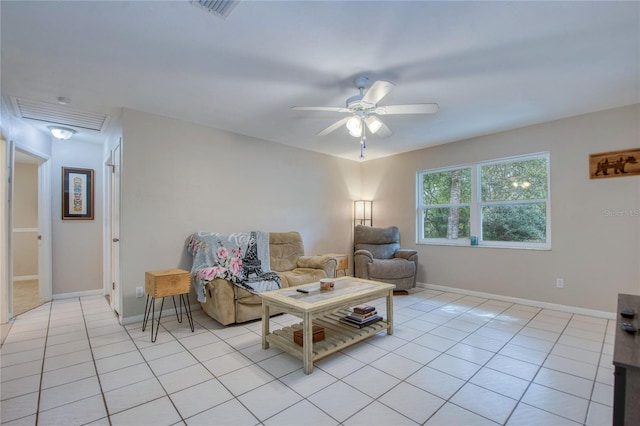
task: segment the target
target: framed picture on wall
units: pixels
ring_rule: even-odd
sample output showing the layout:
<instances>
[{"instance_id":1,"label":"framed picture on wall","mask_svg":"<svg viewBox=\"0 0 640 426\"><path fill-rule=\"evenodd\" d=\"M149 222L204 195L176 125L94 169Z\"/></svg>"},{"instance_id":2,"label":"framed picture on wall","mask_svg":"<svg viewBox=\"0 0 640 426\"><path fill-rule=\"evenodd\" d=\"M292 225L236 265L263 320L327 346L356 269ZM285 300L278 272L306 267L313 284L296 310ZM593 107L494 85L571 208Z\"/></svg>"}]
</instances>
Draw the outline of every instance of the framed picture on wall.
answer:
<instances>
[{"instance_id":1,"label":"framed picture on wall","mask_svg":"<svg viewBox=\"0 0 640 426\"><path fill-rule=\"evenodd\" d=\"M62 170L62 220L94 220L94 169L86 169L63 167Z\"/></svg>"},{"instance_id":2,"label":"framed picture on wall","mask_svg":"<svg viewBox=\"0 0 640 426\"><path fill-rule=\"evenodd\" d=\"M591 154L589 160L589 171L590 179L594 179L640 175L640 148L634 148L625 150L606 152L605 153Z\"/></svg>"}]
</instances>

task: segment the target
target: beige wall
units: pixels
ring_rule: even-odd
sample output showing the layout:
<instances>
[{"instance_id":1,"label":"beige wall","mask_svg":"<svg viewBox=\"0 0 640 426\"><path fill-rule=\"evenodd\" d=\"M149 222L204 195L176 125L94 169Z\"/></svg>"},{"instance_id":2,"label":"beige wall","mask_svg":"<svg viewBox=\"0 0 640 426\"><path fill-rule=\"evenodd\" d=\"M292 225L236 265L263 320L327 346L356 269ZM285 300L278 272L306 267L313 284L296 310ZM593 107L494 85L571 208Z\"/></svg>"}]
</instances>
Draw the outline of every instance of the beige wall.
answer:
<instances>
[{"instance_id":1,"label":"beige wall","mask_svg":"<svg viewBox=\"0 0 640 426\"><path fill-rule=\"evenodd\" d=\"M38 165L27 163L16 163L14 170L14 228L37 228L38 224Z\"/></svg>"},{"instance_id":2,"label":"beige wall","mask_svg":"<svg viewBox=\"0 0 640 426\"><path fill-rule=\"evenodd\" d=\"M38 213L38 164L16 163L14 169L14 223L13 246L13 273L14 277L38 275L38 247L37 243Z\"/></svg>"},{"instance_id":3,"label":"beige wall","mask_svg":"<svg viewBox=\"0 0 640 426\"><path fill-rule=\"evenodd\" d=\"M52 173L53 259L53 275L52 290L54 296L62 294L89 291L103 288L103 251L102 247L103 235L102 231L103 223L103 177L102 146L81 142L77 142L72 139L65 141L53 140ZM61 220L62 167L73 167L89 169L93 169L95 178L94 187L94 220Z\"/></svg>"},{"instance_id":4,"label":"beige wall","mask_svg":"<svg viewBox=\"0 0 640 426\"><path fill-rule=\"evenodd\" d=\"M121 263L124 318L142 314L144 301L134 297L136 286L143 286L144 271L174 267L189 268L190 263L183 246L190 233L200 230L231 232L259 229L271 231L300 230L308 254L333 252L352 253L352 200L363 198L374 199L374 225L399 225L404 246L417 248L420 253L419 282L613 312L617 292L640 293L640 216L607 216L606 211L638 211L640 207L640 176L601 180L588 180L588 154L639 146L640 136L640 106L633 106L543 124L362 163L332 157L188 123L129 110L123 111L123 141ZM415 245L415 178L418 170L548 150L551 154L552 206L552 251L540 251ZM53 227L53 294L102 289L102 194L103 148L72 141L52 143ZM62 165L96 169L96 219L92 221L62 221L60 217L60 172ZM565 289L555 289L555 278L565 278Z\"/></svg>"},{"instance_id":5,"label":"beige wall","mask_svg":"<svg viewBox=\"0 0 640 426\"><path fill-rule=\"evenodd\" d=\"M144 271L178 267L190 269L191 261L185 250L185 243L190 234L200 230L226 233L255 230L276 231L295 230L301 232L307 255L333 252L350 253L352 249L352 201L360 197L360 163L345 160L167 118L124 109L123 118L123 145L120 254L123 301L123 318L144 314L144 298L135 299L135 287L144 285Z\"/></svg>"},{"instance_id":6,"label":"beige wall","mask_svg":"<svg viewBox=\"0 0 640 426\"><path fill-rule=\"evenodd\" d=\"M615 312L617 292L640 294L640 176L595 180L588 178L588 154L640 146L640 106L636 105L542 124L444 145L364 163L362 168L363 193L374 200L375 225L383 226L395 224L400 227L403 246L417 248L420 257L419 282L610 312ZM420 245L416 245L416 172L421 170L549 150L551 166L551 200L552 250L544 251ZM555 283L557 277L565 279L565 289L556 289ZM612 211L628 211L630 215L610 216Z\"/></svg>"},{"instance_id":7,"label":"beige wall","mask_svg":"<svg viewBox=\"0 0 640 426\"><path fill-rule=\"evenodd\" d=\"M14 232L13 239L13 278L38 275L38 252L37 231L29 232Z\"/></svg>"}]
</instances>

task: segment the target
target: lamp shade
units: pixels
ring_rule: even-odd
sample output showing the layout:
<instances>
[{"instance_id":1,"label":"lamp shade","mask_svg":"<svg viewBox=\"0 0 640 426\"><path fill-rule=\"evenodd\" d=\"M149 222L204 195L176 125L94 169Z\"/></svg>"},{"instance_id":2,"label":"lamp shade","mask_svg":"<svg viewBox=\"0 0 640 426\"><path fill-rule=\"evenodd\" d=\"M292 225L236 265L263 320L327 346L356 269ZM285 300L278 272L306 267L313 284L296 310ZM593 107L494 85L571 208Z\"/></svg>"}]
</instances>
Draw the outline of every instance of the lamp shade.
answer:
<instances>
[{"instance_id":1,"label":"lamp shade","mask_svg":"<svg viewBox=\"0 0 640 426\"><path fill-rule=\"evenodd\" d=\"M362 133L362 123L360 118L356 116L353 116L347 121L346 126L349 131L350 134L355 137L360 137Z\"/></svg>"},{"instance_id":2,"label":"lamp shade","mask_svg":"<svg viewBox=\"0 0 640 426\"><path fill-rule=\"evenodd\" d=\"M58 139L62 140L66 140L72 137L76 132L74 129L63 127L49 126L51 127L48 127L53 136Z\"/></svg>"},{"instance_id":3,"label":"lamp shade","mask_svg":"<svg viewBox=\"0 0 640 426\"><path fill-rule=\"evenodd\" d=\"M381 121L377 119L378 118L372 116L367 120L367 124L369 129L371 133L376 133L382 126L382 125Z\"/></svg>"},{"instance_id":4,"label":"lamp shade","mask_svg":"<svg viewBox=\"0 0 640 426\"><path fill-rule=\"evenodd\" d=\"M360 224L366 226L372 226L372 200L358 200L354 202L354 225Z\"/></svg>"}]
</instances>

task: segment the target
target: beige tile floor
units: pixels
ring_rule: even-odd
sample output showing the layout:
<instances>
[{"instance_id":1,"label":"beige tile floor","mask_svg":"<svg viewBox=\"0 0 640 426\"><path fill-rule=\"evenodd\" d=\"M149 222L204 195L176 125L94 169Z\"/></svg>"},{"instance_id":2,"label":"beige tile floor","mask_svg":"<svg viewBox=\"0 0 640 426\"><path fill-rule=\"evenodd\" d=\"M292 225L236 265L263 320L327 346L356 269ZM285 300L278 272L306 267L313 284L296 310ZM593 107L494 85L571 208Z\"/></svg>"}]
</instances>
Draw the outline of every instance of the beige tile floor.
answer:
<instances>
[{"instance_id":1,"label":"beige tile floor","mask_svg":"<svg viewBox=\"0 0 640 426\"><path fill-rule=\"evenodd\" d=\"M1 421L3 425L176 425L578 425L611 425L613 385L612 364L614 321L451 293L419 289L409 295L394 297L395 333L391 336L382 333L318 362L311 376L303 374L301 361L275 349L261 349L260 322L223 327L200 311L194 312L195 332L166 314L156 343L150 343L150 330L142 332L140 323L120 327L103 296L56 300L17 317L0 349L1 377ZM283 315L272 318L273 325L299 322L294 317ZM384 301L374 303L382 310Z\"/></svg>"},{"instance_id":2,"label":"beige tile floor","mask_svg":"<svg viewBox=\"0 0 640 426\"><path fill-rule=\"evenodd\" d=\"M42 304L39 294L39 281L37 280L14 281L13 286L13 311L16 316L21 314Z\"/></svg>"}]
</instances>

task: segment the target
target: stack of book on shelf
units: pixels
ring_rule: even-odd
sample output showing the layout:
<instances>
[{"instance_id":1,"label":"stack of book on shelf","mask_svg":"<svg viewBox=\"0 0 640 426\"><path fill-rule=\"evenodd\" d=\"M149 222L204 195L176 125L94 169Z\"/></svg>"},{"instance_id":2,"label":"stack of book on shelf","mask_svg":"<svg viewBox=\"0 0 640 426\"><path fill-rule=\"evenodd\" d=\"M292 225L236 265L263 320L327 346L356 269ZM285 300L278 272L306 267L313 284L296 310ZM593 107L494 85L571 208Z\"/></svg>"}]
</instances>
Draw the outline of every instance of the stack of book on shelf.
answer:
<instances>
[{"instance_id":1,"label":"stack of book on shelf","mask_svg":"<svg viewBox=\"0 0 640 426\"><path fill-rule=\"evenodd\" d=\"M367 304L362 304L352 308L352 312L344 317L340 318L340 321L351 326L359 328L369 325L382 319L377 313L375 307Z\"/></svg>"}]
</instances>

